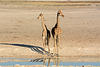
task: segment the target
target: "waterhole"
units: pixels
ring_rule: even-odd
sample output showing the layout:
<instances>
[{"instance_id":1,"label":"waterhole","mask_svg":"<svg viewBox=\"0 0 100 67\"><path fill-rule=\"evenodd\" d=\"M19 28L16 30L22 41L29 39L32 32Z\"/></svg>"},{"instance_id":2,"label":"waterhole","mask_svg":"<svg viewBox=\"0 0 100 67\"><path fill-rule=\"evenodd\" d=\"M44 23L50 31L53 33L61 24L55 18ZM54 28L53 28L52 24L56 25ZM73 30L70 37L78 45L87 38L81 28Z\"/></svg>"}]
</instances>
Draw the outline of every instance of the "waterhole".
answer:
<instances>
[{"instance_id":1,"label":"waterhole","mask_svg":"<svg viewBox=\"0 0 100 67\"><path fill-rule=\"evenodd\" d=\"M16 64L21 65L41 65L50 66L54 65L59 66L85 66L89 65L94 66L100 66L100 62L92 62L94 61L90 62L84 61L86 62L75 60L76 59L72 60L64 58L0 58L0 66L7 66L18 65Z\"/></svg>"}]
</instances>

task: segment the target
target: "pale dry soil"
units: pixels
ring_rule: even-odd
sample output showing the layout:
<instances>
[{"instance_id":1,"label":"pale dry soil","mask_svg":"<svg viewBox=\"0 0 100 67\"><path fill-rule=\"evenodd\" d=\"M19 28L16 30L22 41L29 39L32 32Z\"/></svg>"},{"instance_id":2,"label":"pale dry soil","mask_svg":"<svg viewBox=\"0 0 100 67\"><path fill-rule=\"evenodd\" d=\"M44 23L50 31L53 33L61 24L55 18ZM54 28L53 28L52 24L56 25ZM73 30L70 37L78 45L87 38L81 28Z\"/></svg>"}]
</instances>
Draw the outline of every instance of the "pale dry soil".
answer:
<instances>
[{"instance_id":1,"label":"pale dry soil","mask_svg":"<svg viewBox=\"0 0 100 67\"><path fill-rule=\"evenodd\" d=\"M43 50L42 37L42 27L41 20L38 20L37 18L40 13L43 13L44 15L45 21L44 21L50 31L53 28L56 23L56 19L57 9L59 8L52 8L51 6L49 10L48 8L42 9L42 6L41 9L28 9L24 8L20 9L10 8L0 8L0 57L26 57L30 58L35 57L51 57L47 55L49 54L42 54ZM62 31L59 47L60 51L60 57L74 57L72 58L79 57L88 57L99 58L100 56L100 7L93 6L89 7L68 8L65 6L63 6L62 9L63 15L64 13L64 19L63 17L59 17L60 22L59 26L61 27ZM51 36L50 43L50 47L51 53L53 53L54 45L53 39ZM100 61L99 59L94 60L96 61ZM85 58L84 60L86 60Z\"/></svg>"}]
</instances>

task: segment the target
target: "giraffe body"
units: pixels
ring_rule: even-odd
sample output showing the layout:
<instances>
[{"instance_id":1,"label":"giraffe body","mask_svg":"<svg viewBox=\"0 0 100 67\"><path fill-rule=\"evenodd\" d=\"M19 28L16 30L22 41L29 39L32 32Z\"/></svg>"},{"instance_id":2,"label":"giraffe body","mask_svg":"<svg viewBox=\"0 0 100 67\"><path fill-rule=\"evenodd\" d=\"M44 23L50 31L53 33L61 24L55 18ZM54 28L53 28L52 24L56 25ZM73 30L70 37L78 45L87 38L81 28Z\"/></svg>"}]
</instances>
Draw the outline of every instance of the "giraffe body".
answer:
<instances>
[{"instance_id":1,"label":"giraffe body","mask_svg":"<svg viewBox=\"0 0 100 67\"><path fill-rule=\"evenodd\" d=\"M38 18L38 20L41 16L42 20L42 25L43 29L42 33L42 37L44 49L43 53L45 53L45 48L47 44L48 47L48 51L50 52L49 44L50 36L51 38L50 32L47 28L47 27L44 23L44 18L42 13L41 13Z\"/></svg>"},{"instance_id":2,"label":"giraffe body","mask_svg":"<svg viewBox=\"0 0 100 67\"><path fill-rule=\"evenodd\" d=\"M59 44L60 36L62 32L62 30L59 26L59 16L65 17L64 16L61 11L58 11L57 16L57 21L56 25L52 28L51 33L52 31L52 35L54 39L54 55L59 56Z\"/></svg>"}]
</instances>

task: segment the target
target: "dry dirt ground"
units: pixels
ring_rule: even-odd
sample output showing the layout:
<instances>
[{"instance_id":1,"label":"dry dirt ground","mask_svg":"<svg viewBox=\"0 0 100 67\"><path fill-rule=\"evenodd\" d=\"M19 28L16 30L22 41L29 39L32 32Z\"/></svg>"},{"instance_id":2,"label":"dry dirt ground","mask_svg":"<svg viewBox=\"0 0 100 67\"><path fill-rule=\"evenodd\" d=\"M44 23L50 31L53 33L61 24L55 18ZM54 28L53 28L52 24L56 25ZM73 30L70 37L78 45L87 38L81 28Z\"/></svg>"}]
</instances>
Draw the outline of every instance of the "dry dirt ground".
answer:
<instances>
[{"instance_id":1,"label":"dry dirt ground","mask_svg":"<svg viewBox=\"0 0 100 67\"><path fill-rule=\"evenodd\" d=\"M42 29L41 20L38 20L37 18L40 13L44 13L45 23L50 31L54 26L56 23L56 15L59 8L62 9L63 15L64 13L64 18L62 17L59 18L60 22L59 26L61 27L62 31L62 33L60 41L60 57L80 57L84 56L93 57L100 57L100 19L100 8L99 6L81 7L71 7L61 6L51 7L53 6L48 7L38 6L40 8L35 7L31 8L17 8L11 7L13 8L8 7L2 8L4 7L0 7L0 57L49 57L48 54L49 53L43 54L42 55L43 50L42 39ZM52 54L53 52L54 44L53 39L51 36L50 43L50 48Z\"/></svg>"}]
</instances>

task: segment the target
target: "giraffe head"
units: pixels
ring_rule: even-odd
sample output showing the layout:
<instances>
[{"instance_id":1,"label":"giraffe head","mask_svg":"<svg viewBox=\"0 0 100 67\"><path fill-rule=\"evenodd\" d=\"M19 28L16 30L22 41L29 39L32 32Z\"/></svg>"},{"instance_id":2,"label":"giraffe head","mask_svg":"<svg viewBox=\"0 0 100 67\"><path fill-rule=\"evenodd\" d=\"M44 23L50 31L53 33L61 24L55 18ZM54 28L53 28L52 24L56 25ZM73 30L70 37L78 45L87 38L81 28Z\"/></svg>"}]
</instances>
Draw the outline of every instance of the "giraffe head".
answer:
<instances>
[{"instance_id":1,"label":"giraffe head","mask_svg":"<svg viewBox=\"0 0 100 67\"><path fill-rule=\"evenodd\" d=\"M43 15L42 13L38 15L40 16L37 17L37 19L39 19L44 16Z\"/></svg>"},{"instance_id":2,"label":"giraffe head","mask_svg":"<svg viewBox=\"0 0 100 67\"><path fill-rule=\"evenodd\" d=\"M65 17L64 16L63 14L60 9L57 14L59 16Z\"/></svg>"}]
</instances>

